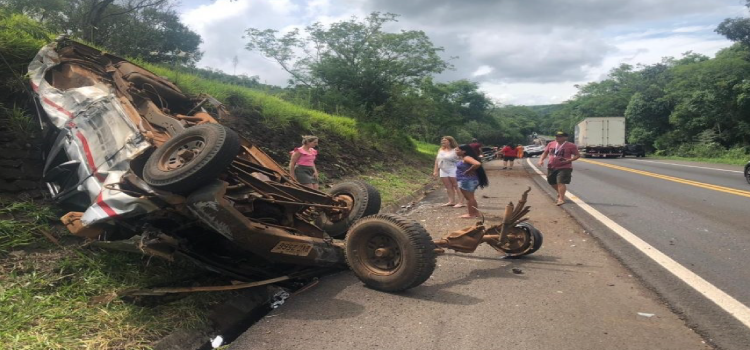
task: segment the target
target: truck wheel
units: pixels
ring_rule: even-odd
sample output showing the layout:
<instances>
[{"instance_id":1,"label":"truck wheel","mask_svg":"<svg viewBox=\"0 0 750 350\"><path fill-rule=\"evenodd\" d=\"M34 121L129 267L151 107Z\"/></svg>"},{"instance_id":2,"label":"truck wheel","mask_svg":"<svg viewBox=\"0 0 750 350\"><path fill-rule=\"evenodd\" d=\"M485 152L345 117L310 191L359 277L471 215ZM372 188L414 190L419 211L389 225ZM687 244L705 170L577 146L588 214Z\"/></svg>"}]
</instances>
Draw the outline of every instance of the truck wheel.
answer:
<instances>
[{"instance_id":1,"label":"truck wheel","mask_svg":"<svg viewBox=\"0 0 750 350\"><path fill-rule=\"evenodd\" d=\"M435 246L429 233L416 221L390 214L380 214L364 218L356 223L348 232L345 243L346 260L350 268L359 279L369 287L380 291L395 292L406 290L418 286L427 280L432 274L436 265L436 257Z\"/></svg>"},{"instance_id":2,"label":"truck wheel","mask_svg":"<svg viewBox=\"0 0 750 350\"><path fill-rule=\"evenodd\" d=\"M224 172L240 151L241 144L239 136L233 131L219 124L204 124L191 127L174 136L153 152L144 166L143 175L145 182L154 187L180 194L186 194Z\"/></svg>"},{"instance_id":3,"label":"truck wheel","mask_svg":"<svg viewBox=\"0 0 750 350\"><path fill-rule=\"evenodd\" d=\"M334 186L328 193L335 198L341 199L349 205L350 211L347 216L341 216L329 215L324 212L319 216L317 225L332 237L340 238L344 236L352 225L358 220L364 217L376 214L379 212L381 205L381 198L378 190L366 183L361 181L352 181L338 184Z\"/></svg>"},{"instance_id":4,"label":"truck wheel","mask_svg":"<svg viewBox=\"0 0 750 350\"><path fill-rule=\"evenodd\" d=\"M522 222L515 226L508 236L509 242L503 246L498 246L496 247L506 253L506 257L511 258L516 258L534 253L541 248L543 241L543 236L541 232L528 222Z\"/></svg>"}]
</instances>

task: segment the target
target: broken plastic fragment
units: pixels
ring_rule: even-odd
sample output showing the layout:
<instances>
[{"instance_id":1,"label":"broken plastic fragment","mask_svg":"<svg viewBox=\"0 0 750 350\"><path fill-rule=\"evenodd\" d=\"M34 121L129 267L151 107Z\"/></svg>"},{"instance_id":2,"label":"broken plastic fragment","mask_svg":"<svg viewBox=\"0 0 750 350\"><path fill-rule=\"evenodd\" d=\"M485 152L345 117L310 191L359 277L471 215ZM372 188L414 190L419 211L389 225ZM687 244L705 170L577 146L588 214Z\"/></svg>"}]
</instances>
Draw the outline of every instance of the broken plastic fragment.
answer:
<instances>
[{"instance_id":1,"label":"broken plastic fragment","mask_svg":"<svg viewBox=\"0 0 750 350\"><path fill-rule=\"evenodd\" d=\"M273 300L270 306L273 310L279 307L284 304L285 300L291 295L288 292L284 291L279 291L281 292L277 292L273 297Z\"/></svg>"},{"instance_id":2,"label":"broken plastic fragment","mask_svg":"<svg viewBox=\"0 0 750 350\"><path fill-rule=\"evenodd\" d=\"M212 339L211 340L211 344L212 348L216 349L223 345L223 337L220 335L219 335Z\"/></svg>"},{"instance_id":3,"label":"broken plastic fragment","mask_svg":"<svg viewBox=\"0 0 750 350\"><path fill-rule=\"evenodd\" d=\"M654 316L656 314L650 313L648 313L638 312L638 315L641 316L649 318Z\"/></svg>"}]
</instances>

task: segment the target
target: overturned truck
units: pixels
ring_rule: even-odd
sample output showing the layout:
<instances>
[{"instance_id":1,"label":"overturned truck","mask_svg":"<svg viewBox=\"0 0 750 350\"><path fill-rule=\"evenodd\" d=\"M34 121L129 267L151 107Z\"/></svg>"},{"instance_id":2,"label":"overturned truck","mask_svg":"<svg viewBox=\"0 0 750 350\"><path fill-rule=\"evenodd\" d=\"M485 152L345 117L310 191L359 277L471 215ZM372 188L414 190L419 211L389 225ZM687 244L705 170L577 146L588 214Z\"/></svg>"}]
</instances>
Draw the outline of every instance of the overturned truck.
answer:
<instances>
[{"instance_id":1,"label":"overturned truck","mask_svg":"<svg viewBox=\"0 0 750 350\"><path fill-rule=\"evenodd\" d=\"M54 200L71 211L61 218L71 233L166 259L187 258L204 267L240 281L255 281L322 267L350 268L367 286L384 291L400 291L420 285L434 272L436 256L446 249L472 253L482 242L509 256L519 256L535 252L542 244L542 234L527 222L526 191L517 206L509 204L502 224L486 227L482 222L434 241L419 223L396 215L379 214L380 196L376 189L363 182L347 182L336 185L327 193L301 186L258 146L217 122L229 117L228 108L210 96L188 96L172 83L131 62L63 37L42 48L29 66L30 81L37 98L45 137L45 162L43 178Z\"/></svg>"}]
</instances>

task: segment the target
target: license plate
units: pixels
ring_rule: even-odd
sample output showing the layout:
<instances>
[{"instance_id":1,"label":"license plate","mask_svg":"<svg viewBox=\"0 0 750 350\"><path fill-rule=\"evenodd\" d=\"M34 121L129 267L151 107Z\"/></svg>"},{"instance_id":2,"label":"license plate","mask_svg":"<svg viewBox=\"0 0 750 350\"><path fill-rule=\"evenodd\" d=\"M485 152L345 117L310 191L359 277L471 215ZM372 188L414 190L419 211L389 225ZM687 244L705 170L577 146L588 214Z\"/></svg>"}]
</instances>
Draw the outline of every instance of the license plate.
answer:
<instances>
[{"instance_id":1,"label":"license plate","mask_svg":"<svg viewBox=\"0 0 750 350\"><path fill-rule=\"evenodd\" d=\"M307 256L312 249L312 244L308 243L296 242L286 242L282 241L277 244L271 251L273 253L277 253L289 255L300 256Z\"/></svg>"}]
</instances>

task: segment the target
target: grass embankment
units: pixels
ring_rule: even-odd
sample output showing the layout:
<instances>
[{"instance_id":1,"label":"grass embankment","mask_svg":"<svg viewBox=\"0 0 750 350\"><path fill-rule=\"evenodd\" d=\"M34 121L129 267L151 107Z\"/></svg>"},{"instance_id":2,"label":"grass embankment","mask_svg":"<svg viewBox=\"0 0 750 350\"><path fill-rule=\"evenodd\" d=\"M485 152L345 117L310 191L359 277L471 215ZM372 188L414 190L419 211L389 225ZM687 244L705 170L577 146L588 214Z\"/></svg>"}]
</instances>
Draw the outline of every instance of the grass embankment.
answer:
<instances>
[{"instance_id":1,"label":"grass embankment","mask_svg":"<svg viewBox=\"0 0 750 350\"><path fill-rule=\"evenodd\" d=\"M691 157L669 156L661 156L653 155L650 157L655 159L672 160L678 160L683 161L698 162L719 164L738 165L743 166L750 161L750 155L742 158L728 158L706 157Z\"/></svg>"},{"instance_id":2,"label":"grass embankment","mask_svg":"<svg viewBox=\"0 0 750 350\"><path fill-rule=\"evenodd\" d=\"M44 236L43 232L58 238L62 229L53 227L60 213L42 203L30 202L0 202L0 344L7 349L146 349L156 340L175 329L201 324L208 308L227 297L226 293L191 295L169 304L150 307L137 306L112 297L119 290L132 287L147 287L204 277L205 273L192 267L157 259L148 259L132 254L85 249L76 241L55 245Z\"/></svg>"},{"instance_id":3,"label":"grass embankment","mask_svg":"<svg viewBox=\"0 0 750 350\"><path fill-rule=\"evenodd\" d=\"M349 141L353 141L363 138L355 120L347 117L330 115L319 111L311 110L292 104L274 96L268 95L263 92L240 86L225 84L219 82L203 79L194 75L179 72L159 65L141 63L145 67L158 75L166 77L180 87L184 92L196 95L204 93L212 96L221 101L231 101L231 105L235 105L258 110L265 124L280 129L296 126L309 133L324 132L331 133Z\"/></svg>"},{"instance_id":4,"label":"grass embankment","mask_svg":"<svg viewBox=\"0 0 750 350\"><path fill-rule=\"evenodd\" d=\"M661 150L650 156L659 159L666 159L687 161L736 165L745 165L750 159L750 148L740 146L727 149L715 143L710 142L708 143L686 143L675 149L666 151Z\"/></svg>"}]
</instances>

